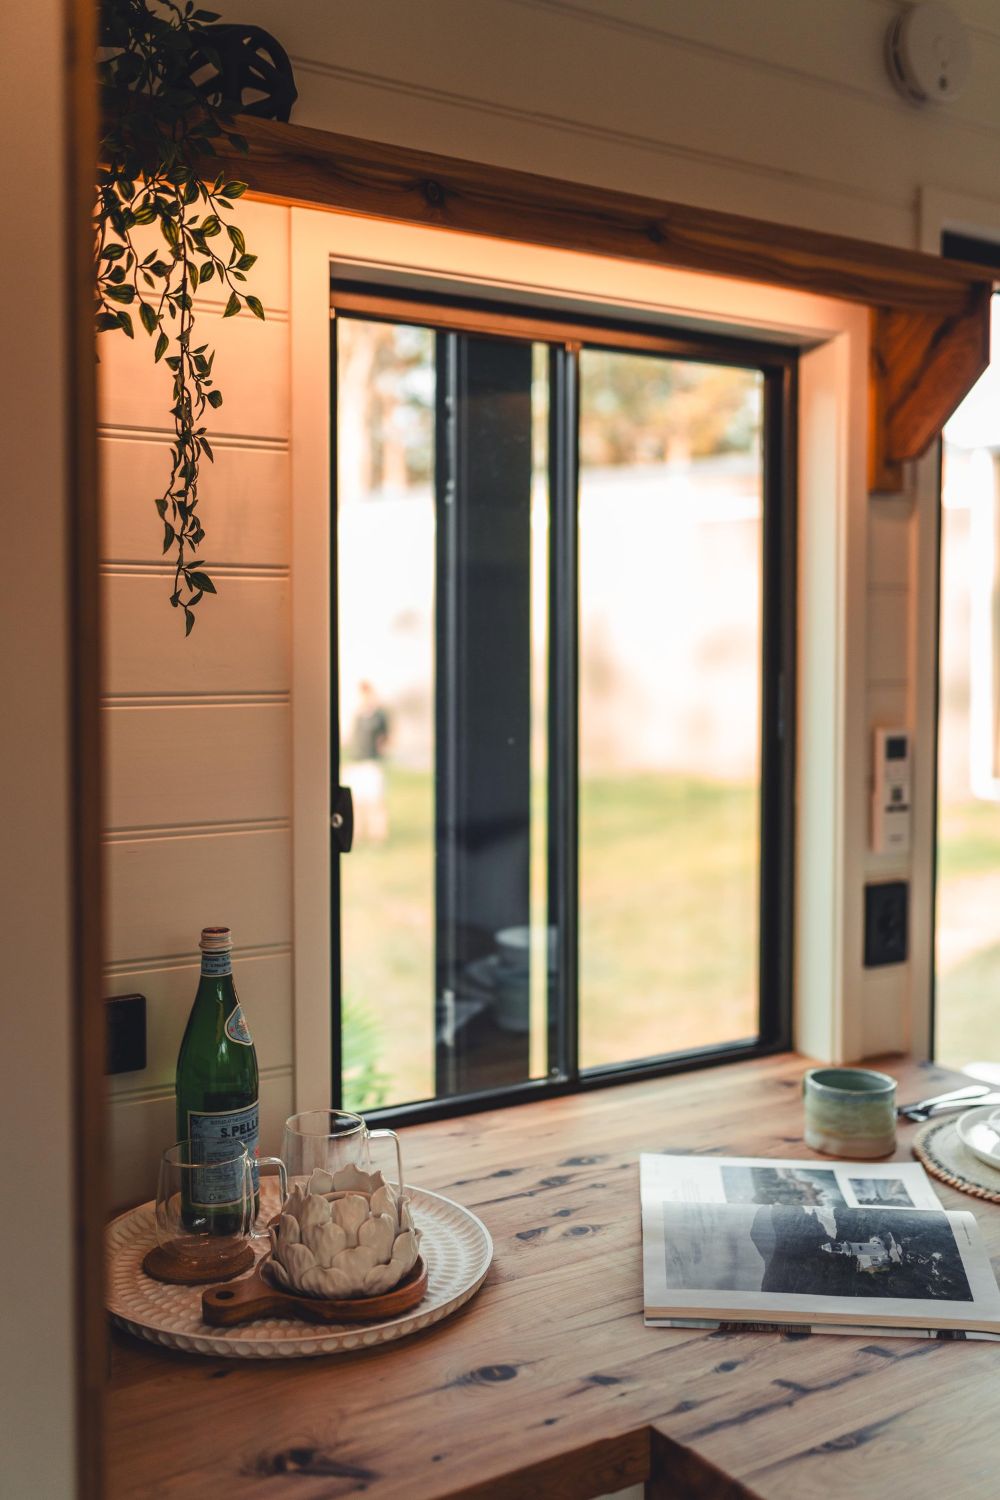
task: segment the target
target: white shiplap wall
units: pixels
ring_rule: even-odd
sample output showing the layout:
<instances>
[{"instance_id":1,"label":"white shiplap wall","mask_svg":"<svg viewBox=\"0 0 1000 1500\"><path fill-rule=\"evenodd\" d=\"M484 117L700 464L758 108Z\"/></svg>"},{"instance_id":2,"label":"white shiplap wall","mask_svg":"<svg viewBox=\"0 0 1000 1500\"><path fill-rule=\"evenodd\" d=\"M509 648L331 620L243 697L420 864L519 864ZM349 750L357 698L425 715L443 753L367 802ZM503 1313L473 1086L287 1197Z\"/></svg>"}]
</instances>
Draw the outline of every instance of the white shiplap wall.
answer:
<instances>
[{"instance_id":1,"label":"white shiplap wall","mask_svg":"<svg viewBox=\"0 0 1000 1500\"><path fill-rule=\"evenodd\" d=\"M264 325L247 314L224 321L211 284L200 298L204 338L219 350L215 368L224 403L210 421L215 464L203 464L204 559L212 568L219 596L202 602L193 634L185 641L181 616L169 607L170 574L157 559L161 533L152 498L162 491L168 452L169 371L151 365L151 346L140 328L134 344L117 334L101 338L101 438L105 520L103 549L107 614L105 727L108 758L106 867L109 895L107 995L142 991L148 1007L148 1068L111 1079L112 1189L116 1203L152 1196L158 1152L173 1139L173 1075L178 1045L198 980L197 938L202 924L227 921L234 929L239 988L255 1035L262 1071L262 1146L274 1150L291 1103L290 686L288 212L270 205L240 204L240 218L249 246L259 256L253 283L268 312Z\"/></svg>"},{"instance_id":2,"label":"white shiplap wall","mask_svg":"<svg viewBox=\"0 0 1000 1500\"><path fill-rule=\"evenodd\" d=\"M223 0L227 18L254 21L278 35L291 55L300 95L293 118L298 123L903 246L918 246L922 198L980 198L988 222L1000 200L1000 4L995 0L950 0L969 31L973 66L967 92L952 107L919 109L899 97L885 74L884 35L903 0L536 0L341 0L333 7L324 0ZM871 727L900 722L921 726L914 750L923 802L915 808L915 855L902 863L868 855L846 899L861 904L864 878L913 877L910 965L865 973L862 997L853 995L864 1052L927 1046L933 820L930 779L918 773L933 760L932 678L921 655L930 649L929 631L917 632L931 574L936 481L924 473L922 498L876 499L870 505L865 664L867 723L857 754L869 763ZM851 836L864 845L867 826Z\"/></svg>"},{"instance_id":3,"label":"white shiplap wall","mask_svg":"<svg viewBox=\"0 0 1000 1500\"><path fill-rule=\"evenodd\" d=\"M916 244L921 188L1000 199L1000 9L995 0L951 0L970 28L974 67L968 93L951 109L919 111L896 96L882 66L883 37L897 0L426 0L418 7L406 0L224 0L226 18L257 23L276 33L291 54L300 93L295 122L905 246ZM122 1078L114 1086L116 1192L120 1198L149 1192L149 1156L170 1132L169 1084L176 1044L195 980L194 942L203 919L232 921L246 1002L266 1061L265 1116L273 1129L291 1089L289 811L287 223L283 210L243 204L247 236L261 252L257 288L270 312L265 327L244 316L219 325L219 378L228 400L212 425L217 464L204 489L208 558L219 556L220 599L207 602L187 644L165 602L152 503L163 456L164 376L151 377L143 351L107 338L103 369L109 614L108 713L112 994L140 987L150 998L151 1066L141 1080ZM917 566L925 545L928 509L904 497L870 504L865 663L868 724L928 721L916 656ZM907 1041L913 1004L910 967L866 975L863 1010L865 1051ZM928 893L931 818L917 809L921 842L912 865L867 859L867 874L915 874ZM912 925L915 954L929 940L919 911ZM927 951L913 968L927 978ZM933 754L926 735L916 756Z\"/></svg>"}]
</instances>

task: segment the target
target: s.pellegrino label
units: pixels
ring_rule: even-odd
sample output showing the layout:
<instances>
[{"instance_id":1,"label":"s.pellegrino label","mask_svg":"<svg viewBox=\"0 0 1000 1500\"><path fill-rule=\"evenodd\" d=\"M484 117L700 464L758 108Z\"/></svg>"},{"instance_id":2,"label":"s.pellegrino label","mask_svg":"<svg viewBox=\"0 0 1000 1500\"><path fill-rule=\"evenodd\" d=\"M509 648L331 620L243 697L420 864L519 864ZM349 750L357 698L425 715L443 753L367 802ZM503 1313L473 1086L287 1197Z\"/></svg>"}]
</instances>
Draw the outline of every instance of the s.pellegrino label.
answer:
<instances>
[{"instance_id":1,"label":"s.pellegrino label","mask_svg":"<svg viewBox=\"0 0 1000 1500\"><path fill-rule=\"evenodd\" d=\"M258 1147L259 1123L259 1106L254 1104L243 1109L225 1112L208 1112L188 1111L188 1135L192 1142L192 1160L205 1166L206 1170L192 1172L191 1204L199 1208L236 1207L243 1203L243 1168L241 1160L234 1160L234 1145L244 1145L251 1159L254 1194L258 1191L256 1158Z\"/></svg>"},{"instance_id":2,"label":"s.pellegrino label","mask_svg":"<svg viewBox=\"0 0 1000 1500\"><path fill-rule=\"evenodd\" d=\"M259 1083L257 1059L251 1031L237 994L232 973L232 937L228 927L204 928L201 937L201 976L176 1063L177 1138L191 1140L192 1163L205 1165L205 1171L192 1171L185 1211L193 1219L207 1217L219 1233L233 1233L242 1195L238 1162L223 1171L212 1165L228 1160L236 1144L245 1145L252 1162L254 1209L258 1207L257 1157L259 1118Z\"/></svg>"}]
</instances>

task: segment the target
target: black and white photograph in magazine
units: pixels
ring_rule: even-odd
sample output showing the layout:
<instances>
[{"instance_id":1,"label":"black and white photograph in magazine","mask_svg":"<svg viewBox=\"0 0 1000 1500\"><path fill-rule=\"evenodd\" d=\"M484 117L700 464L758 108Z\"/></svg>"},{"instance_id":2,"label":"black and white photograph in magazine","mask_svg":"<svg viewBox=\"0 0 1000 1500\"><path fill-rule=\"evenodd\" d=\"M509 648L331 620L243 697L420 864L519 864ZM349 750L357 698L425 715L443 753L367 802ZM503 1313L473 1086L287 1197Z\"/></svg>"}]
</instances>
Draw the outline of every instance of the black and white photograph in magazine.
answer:
<instances>
[{"instance_id":1,"label":"black and white photograph in magazine","mask_svg":"<svg viewBox=\"0 0 1000 1500\"><path fill-rule=\"evenodd\" d=\"M782 1204L758 1206L664 1203L663 1212L666 1287L686 1291L741 1291L787 1295L972 1302L973 1296L952 1227L943 1212L840 1207L816 1208Z\"/></svg>"},{"instance_id":2,"label":"black and white photograph in magazine","mask_svg":"<svg viewBox=\"0 0 1000 1500\"><path fill-rule=\"evenodd\" d=\"M806 1207L846 1206L846 1200L841 1192L835 1172L824 1168L808 1168L801 1165L768 1167L727 1165L720 1168L725 1196L727 1203L800 1205Z\"/></svg>"},{"instance_id":3,"label":"black and white photograph in magazine","mask_svg":"<svg viewBox=\"0 0 1000 1500\"><path fill-rule=\"evenodd\" d=\"M848 1179L851 1191L859 1205L910 1208L914 1207L913 1201L903 1181L897 1178L852 1178Z\"/></svg>"}]
</instances>

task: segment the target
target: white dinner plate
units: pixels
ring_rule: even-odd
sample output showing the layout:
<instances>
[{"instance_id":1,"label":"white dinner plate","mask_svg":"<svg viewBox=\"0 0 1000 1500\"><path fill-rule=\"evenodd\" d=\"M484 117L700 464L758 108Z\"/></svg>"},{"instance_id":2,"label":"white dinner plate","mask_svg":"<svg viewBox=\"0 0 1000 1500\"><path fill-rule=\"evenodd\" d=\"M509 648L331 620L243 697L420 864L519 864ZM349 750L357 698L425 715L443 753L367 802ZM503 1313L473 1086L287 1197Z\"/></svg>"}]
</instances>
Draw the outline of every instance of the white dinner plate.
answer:
<instances>
[{"instance_id":1,"label":"white dinner plate","mask_svg":"<svg viewBox=\"0 0 1000 1500\"><path fill-rule=\"evenodd\" d=\"M985 1164L1000 1170L1000 1129L989 1123L989 1117L998 1113L997 1105L993 1104L971 1109L963 1113L956 1122L956 1130L964 1146Z\"/></svg>"}]
</instances>

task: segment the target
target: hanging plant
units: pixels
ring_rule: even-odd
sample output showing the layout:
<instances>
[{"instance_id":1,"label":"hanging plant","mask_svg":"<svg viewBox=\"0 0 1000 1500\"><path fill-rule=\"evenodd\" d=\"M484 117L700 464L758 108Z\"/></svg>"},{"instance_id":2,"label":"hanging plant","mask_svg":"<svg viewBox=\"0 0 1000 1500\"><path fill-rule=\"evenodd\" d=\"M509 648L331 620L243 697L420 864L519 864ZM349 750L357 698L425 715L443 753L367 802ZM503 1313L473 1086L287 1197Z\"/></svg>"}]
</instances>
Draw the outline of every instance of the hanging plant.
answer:
<instances>
[{"instance_id":1,"label":"hanging plant","mask_svg":"<svg viewBox=\"0 0 1000 1500\"><path fill-rule=\"evenodd\" d=\"M212 282L225 302L224 317L235 316L244 306L263 321L263 305L243 288L256 257L248 252L242 231L227 218L247 186L214 170L218 142L245 154L248 144L234 127L233 116L242 101L223 95L223 78L230 76L213 38L214 13L168 0L102 0L99 71L105 122L95 210L97 329L136 336L136 321L153 343L152 356L172 373L172 439L167 480L154 502L163 526L163 555L173 557L174 575L170 604L183 611L186 636L194 625L196 607L216 586L195 555L205 536L198 509L201 461L214 459L205 423L209 410L221 407L224 398L214 379L214 349L196 339L195 290Z\"/></svg>"}]
</instances>

